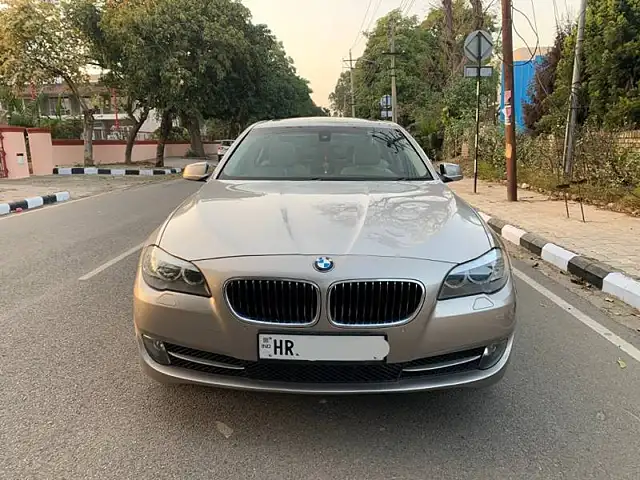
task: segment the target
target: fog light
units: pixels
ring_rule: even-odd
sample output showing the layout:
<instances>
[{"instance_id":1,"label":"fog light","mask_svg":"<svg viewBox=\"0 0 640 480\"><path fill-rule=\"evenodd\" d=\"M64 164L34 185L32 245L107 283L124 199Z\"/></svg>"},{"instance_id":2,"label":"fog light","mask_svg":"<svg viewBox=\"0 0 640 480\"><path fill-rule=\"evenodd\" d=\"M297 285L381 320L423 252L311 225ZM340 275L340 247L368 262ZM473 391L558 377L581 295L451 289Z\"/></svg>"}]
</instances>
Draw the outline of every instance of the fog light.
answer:
<instances>
[{"instance_id":1,"label":"fog light","mask_svg":"<svg viewBox=\"0 0 640 480\"><path fill-rule=\"evenodd\" d=\"M146 350L153 360L163 365L170 365L170 360L169 356L166 351L165 347L162 341L154 339L146 335L142 335L142 339Z\"/></svg>"},{"instance_id":2,"label":"fog light","mask_svg":"<svg viewBox=\"0 0 640 480\"><path fill-rule=\"evenodd\" d=\"M507 347L508 343L508 338L499 342L494 343L486 347L480 362L479 369L488 369L496 365L503 355Z\"/></svg>"}]
</instances>

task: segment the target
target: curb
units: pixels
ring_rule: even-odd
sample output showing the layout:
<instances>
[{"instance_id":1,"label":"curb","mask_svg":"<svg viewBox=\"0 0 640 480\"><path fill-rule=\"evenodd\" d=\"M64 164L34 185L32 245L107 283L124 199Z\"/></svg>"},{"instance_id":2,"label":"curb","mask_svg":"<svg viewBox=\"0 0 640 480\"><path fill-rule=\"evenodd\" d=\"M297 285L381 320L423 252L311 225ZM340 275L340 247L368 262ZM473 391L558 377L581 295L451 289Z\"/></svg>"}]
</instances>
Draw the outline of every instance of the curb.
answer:
<instances>
[{"instance_id":1,"label":"curb","mask_svg":"<svg viewBox=\"0 0 640 480\"><path fill-rule=\"evenodd\" d=\"M0 215L5 215L20 209L24 210L37 208L42 206L65 201L70 199L70 195L68 191L51 194L42 196L32 197L21 200L8 203L0 203Z\"/></svg>"},{"instance_id":2,"label":"curb","mask_svg":"<svg viewBox=\"0 0 640 480\"><path fill-rule=\"evenodd\" d=\"M176 174L181 172L182 168L150 169L109 169L94 167L67 167L69 168L53 167L53 175L112 175L116 176L129 175L147 176Z\"/></svg>"},{"instance_id":3,"label":"curb","mask_svg":"<svg viewBox=\"0 0 640 480\"><path fill-rule=\"evenodd\" d=\"M489 226L493 230L506 240L525 249L550 264L587 282L605 293L615 297L640 310L640 282L630 277L619 270L597 260L577 254L534 234L525 231L501 220L478 211L480 215Z\"/></svg>"}]
</instances>

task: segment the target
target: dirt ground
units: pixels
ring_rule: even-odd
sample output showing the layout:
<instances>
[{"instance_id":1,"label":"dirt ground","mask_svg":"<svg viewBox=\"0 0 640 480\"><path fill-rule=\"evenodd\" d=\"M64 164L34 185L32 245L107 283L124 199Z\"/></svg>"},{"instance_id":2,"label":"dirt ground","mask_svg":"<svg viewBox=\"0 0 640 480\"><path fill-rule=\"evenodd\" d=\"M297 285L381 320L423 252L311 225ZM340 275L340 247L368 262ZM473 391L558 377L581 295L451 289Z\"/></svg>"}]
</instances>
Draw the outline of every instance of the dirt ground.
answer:
<instances>
[{"instance_id":1,"label":"dirt ground","mask_svg":"<svg viewBox=\"0 0 640 480\"><path fill-rule=\"evenodd\" d=\"M29 178L13 180L0 179L0 203L6 203L32 197L56 193L57 192L68 191L72 200L106 192L126 189L145 184L154 183L176 179L181 175L132 176L86 175L51 175L47 176L33 176Z\"/></svg>"}]
</instances>

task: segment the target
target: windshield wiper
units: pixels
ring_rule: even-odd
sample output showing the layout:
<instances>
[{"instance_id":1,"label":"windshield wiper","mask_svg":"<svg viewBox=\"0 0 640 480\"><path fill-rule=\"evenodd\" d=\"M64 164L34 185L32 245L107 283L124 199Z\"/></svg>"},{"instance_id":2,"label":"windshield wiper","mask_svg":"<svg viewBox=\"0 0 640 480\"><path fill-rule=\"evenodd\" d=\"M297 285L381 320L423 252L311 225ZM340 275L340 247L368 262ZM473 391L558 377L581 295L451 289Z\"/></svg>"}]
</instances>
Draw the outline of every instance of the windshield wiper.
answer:
<instances>
[{"instance_id":1,"label":"windshield wiper","mask_svg":"<svg viewBox=\"0 0 640 480\"><path fill-rule=\"evenodd\" d=\"M397 177L390 180L399 181L428 181L433 180L432 178L424 177Z\"/></svg>"}]
</instances>

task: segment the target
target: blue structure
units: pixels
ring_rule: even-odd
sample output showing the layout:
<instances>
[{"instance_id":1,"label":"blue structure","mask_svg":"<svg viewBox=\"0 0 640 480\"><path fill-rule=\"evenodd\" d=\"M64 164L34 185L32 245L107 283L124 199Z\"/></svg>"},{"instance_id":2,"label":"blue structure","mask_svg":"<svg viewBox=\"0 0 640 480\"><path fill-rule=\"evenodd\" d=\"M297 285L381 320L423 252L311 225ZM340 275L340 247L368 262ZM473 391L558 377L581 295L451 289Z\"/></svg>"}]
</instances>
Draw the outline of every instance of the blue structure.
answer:
<instances>
[{"instance_id":1,"label":"blue structure","mask_svg":"<svg viewBox=\"0 0 640 480\"><path fill-rule=\"evenodd\" d=\"M529 94L529 89L535 77L535 71L536 65L542 61L543 55L538 55L531 61L514 61L514 90L513 94L514 100L514 117L517 131L521 131L525 128L524 124L523 103L528 103L532 100ZM504 64L502 67L500 105L500 121L504 124Z\"/></svg>"}]
</instances>

